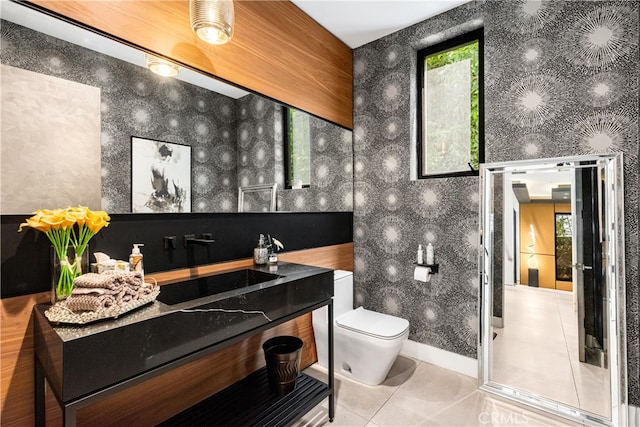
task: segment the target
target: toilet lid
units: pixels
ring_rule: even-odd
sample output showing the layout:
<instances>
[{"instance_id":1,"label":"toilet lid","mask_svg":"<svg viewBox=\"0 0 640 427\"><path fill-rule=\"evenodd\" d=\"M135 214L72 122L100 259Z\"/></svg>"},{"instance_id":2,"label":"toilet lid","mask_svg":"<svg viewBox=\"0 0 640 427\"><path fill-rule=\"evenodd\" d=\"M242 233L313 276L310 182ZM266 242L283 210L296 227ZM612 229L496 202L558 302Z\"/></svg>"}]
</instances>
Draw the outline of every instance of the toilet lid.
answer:
<instances>
[{"instance_id":1,"label":"toilet lid","mask_svg":"<svg viewBox=\"0 0 640 427\"><path fill-rule=\"evenodd\" d=\"M354 275L353 274L353 272L349 271L341 270L334 270L334 281L336 281L346 277Z\"/></svg>"},{"instance_id":2,"label":"toilet lid","mask_svg":"<svg viewBox=\"0 0 640 427\"><path fill-rule=\"evenodd\" d=\"M343 315L336 319L337 325L343 328L382 339L393 339L398 337L405 333L409 327L409 322L405 319L364 309L362 306Z\"/></svg>"}]
</instances>

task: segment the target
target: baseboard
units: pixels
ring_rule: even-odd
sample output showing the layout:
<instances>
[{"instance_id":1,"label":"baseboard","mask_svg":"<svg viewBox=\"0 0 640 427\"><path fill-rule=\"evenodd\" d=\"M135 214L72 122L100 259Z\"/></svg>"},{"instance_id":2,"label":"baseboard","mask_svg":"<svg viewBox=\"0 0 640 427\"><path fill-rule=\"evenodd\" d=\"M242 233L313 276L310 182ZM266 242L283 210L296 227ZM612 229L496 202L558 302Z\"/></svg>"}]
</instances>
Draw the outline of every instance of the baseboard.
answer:
<instances>
[{"instance_id":1,"label":"baseboard","mask_svg":"<svg viewBox=\"0 0 640 427\"><path fill-rule=\"evenodd\" d=\"M627 422L628 426L633 427L640 427L640 407L639 407L632 405L628 405L628 418Z\"/></svg>"},{"instance_id":2,"label":"baseboard","mask_svg":"<svg viewBox=\"0 0 640 427\"><path fill-rule=\"evenodd\" d=\"M406 340L401 350L402 355L423 361L438 366L475 378L477 378L478 370L478 363L477 359L464 356L414 341Z\"/></svg>"},{"instance_id":3,"label":"baseboard","mask_svg":"<svg viewBox=\"0 0 640 427\"><path fill-rule=\"evenodd\" d=\"M502 328L504 327L504 319L503 317L499 317L493 316L492 319L492 325L493 327Z\"/></svg>"}]
</instances>

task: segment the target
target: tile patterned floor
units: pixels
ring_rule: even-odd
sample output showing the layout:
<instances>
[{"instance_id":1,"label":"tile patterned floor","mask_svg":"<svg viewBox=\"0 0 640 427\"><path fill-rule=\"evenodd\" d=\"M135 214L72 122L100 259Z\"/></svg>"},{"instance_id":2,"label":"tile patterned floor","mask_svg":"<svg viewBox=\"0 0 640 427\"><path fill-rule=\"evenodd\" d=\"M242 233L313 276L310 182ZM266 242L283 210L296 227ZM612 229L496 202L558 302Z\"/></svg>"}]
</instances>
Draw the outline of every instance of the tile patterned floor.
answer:
<instances>
[{"instance_id":1,"label":"tile patterned floor","mask_svg":"<svg viewBox=\"0 0 640 427\"><path fill-rule=\"evenodd\" d=\"M315 408L296 424L297 427L331 426L336 427L349 426L392 427L427 426L570 426L577 424L510 403L478 389L476 379L423 362L400 356L392 368L387 380L378 386L361 385L336 373L336 412L334 422L328 423L326 400ZM313 365L304 371L314 377L326 382L326 370L318 365Z\"/></svg>"},{"instance_id":2,"label":"tile patterned floor","mask_svg":"<svg viewBox=\"0 0 640 427\"><path fill-rule=\"evenodd\" d=\"M525 286L505 286L505 299L504 328L493 328L497 335L493 342L494 360L492 378L499 383L516 385L520 388L610 418L610 389L608 373L605 369L579 361L578 350L578 324L577 315L573 307L573 295L569 292Z\"/></svg>"},{"instance_id":3,"label":"tile patterned floor","mask_svg":"<svg viewBox=\"0 0 640 427\"><path fill-rule=\"evenodd\" d=\"M575 426L579 424L525 406L521 406L478 389L476 379L423 362L400 356L394 365L386 381L378 386L365 386L336 373L336 416L333 423L328 422L326 401L316 407L298 423L296 427L335 426L407 427L412 426ZM578 362L577 349L577 326L571 293L526 287L505 287L505 328L495 329L497 336L494 342L494 378L501 382L519 385L525 389L599 413L608 413L609 407L603 393L608 393L608 384L601 368ZM304 372L326 382L326 369L314 364Z\"/></svg>"}]
</instances>

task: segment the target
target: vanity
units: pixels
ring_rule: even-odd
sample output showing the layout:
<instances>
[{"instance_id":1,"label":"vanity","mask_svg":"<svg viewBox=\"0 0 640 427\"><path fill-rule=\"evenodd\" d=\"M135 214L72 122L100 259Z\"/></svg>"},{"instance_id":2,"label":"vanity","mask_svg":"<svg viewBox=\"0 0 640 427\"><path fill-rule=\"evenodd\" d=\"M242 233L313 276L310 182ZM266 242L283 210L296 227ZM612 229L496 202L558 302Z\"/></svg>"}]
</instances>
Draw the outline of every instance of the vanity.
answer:
<instances>
[{"instance_id":1,"label":"vanity","mask_svg":"<svg viewBox=\"0 0 640 427\"><path fill-rule=\"evenodd\" d=\"M52 325L44 313L50 305L37 305L33 308L35 356L35 409L36 425L45 425L45 381L49 384L63 412L64 426L76 426L76 411L80 408L229 346L239 341L324 306L328 306L329 322L333 317L333 270L297 264L280 262L276 268L257 266L218 273L214 275L162 286L158 301L115 319L84 325ZM263 399L275 401L275 405L265 404L263 412L254 414L259 420L267 416L272 424L294 422L324 399L329 397L329 420L334 418L333 336L330 332L328 342L331 355L327 385L301 373L296 391L282 396L264 392ZM266 375L259 370L245 379L254 382L250 388L256 388L256 382L266 381ZM242 391L242 381L219 393L225 399L233 398L234 386ZM252 401L252 405L240 406L244 413L259 405ZM189 418L188 410L179 415ZM234 397L245 399L239 391Z\"/></svg>"}]
</instances>

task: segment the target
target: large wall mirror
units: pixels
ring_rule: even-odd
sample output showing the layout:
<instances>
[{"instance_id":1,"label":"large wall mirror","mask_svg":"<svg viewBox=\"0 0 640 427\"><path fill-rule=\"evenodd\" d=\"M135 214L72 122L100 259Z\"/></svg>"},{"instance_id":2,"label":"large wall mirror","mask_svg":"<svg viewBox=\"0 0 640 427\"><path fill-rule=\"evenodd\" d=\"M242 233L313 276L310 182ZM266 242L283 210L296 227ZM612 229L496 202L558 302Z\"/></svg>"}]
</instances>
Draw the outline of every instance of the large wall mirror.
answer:
<instances>
[{"instance_id":1,"label":"large wall mirror","mask_svg":"<svg viewBox=\"0 0 640 427\"><path fill-rule=\"evenodd\" d=\"M616 154L525 161L481 165L481 230L482 242L480 268L482 283L480 289L479 382L482 389L546 410L581 423L612 425L626 425L627 386L626 381L625 316L622 155Z\"/></svg>"},{"instance_id":2,"label":"large wall mirror","mask_svg":"<svg viewBox=\"0 0 640 427\"><path fill-rule=\"evenodd\" d=\"M116 213L132 212L132 137L191 147L191 212L238 212L238 187L277 184L277 211L353 211L353 160L351 131L310 115L311 185L307 188L285 189L284 128L283 105L272 100L225 84L191 70L182 69L177 78L157 76L146 68L144 53L13 2L2 1L1 63L3 79L2 98L2 214L25 214L37 209L82 204Z\"/></svg>"}]
</instances>

